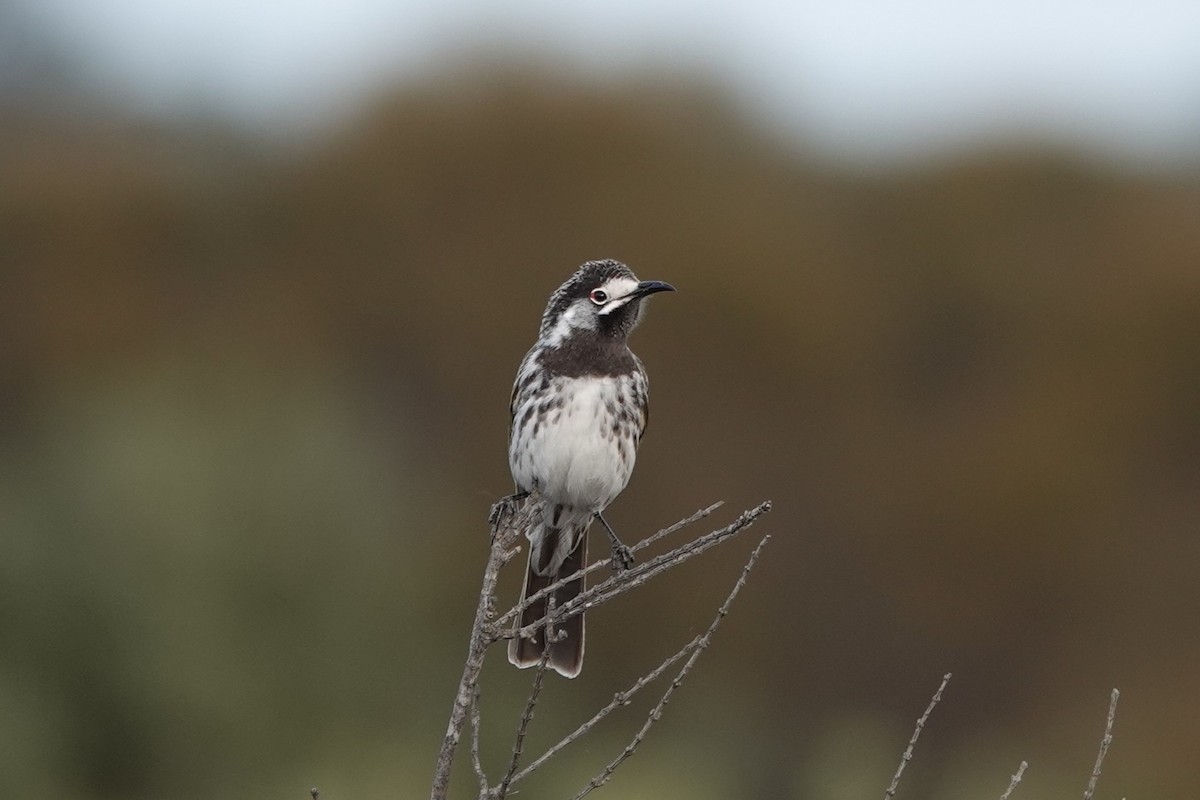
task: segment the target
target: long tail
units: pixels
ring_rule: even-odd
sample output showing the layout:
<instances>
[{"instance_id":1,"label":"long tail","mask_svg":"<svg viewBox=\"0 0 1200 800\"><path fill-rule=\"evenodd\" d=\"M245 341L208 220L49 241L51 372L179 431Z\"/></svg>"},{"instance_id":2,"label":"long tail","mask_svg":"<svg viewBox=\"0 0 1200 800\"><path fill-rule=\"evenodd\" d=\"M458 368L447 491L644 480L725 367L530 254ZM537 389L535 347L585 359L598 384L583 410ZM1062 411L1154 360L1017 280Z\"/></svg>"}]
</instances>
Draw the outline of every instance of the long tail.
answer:
<instances>
[{"instance_id":1,"label":"long tail","mask_svg":"<svg viewBox=\"0 0 1200 800\"><path fill-rule=\"evenodd\" d=\"M557 637L549 646L548 666L567 678L577 677L581 670L584 651L585 616L581 613L556 625ZM587 527L585 526L573 551L568 554L555 574L547 576L536 574L533 562L534 548L530 547L530 561L527 566L522 601L555 582L580 570L586 562L587 544ZM544 645L544 629L534 639L515 637L509 641L508 660L520 669L535 666L541 661ZM581 576L553 592L556 608L560 609L585 589L585 578ZM548 598L542 598L525 609L516 627L523 627L531 624L548 614ZM559 535L563 532L553 531Z\"/></svg>"}]
</instances>

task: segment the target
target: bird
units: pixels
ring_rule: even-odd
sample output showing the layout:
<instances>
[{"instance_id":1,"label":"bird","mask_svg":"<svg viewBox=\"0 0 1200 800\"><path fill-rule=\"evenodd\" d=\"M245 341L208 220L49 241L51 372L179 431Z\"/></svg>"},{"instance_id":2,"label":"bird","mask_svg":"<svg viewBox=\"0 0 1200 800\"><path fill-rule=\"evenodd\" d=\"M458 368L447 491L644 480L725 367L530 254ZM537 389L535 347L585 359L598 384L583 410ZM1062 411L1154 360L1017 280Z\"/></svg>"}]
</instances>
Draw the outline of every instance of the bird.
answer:
<instances>
[{"instance_id":1,"label":"bird","mask_svg":"<svg viewBox=\"0 0 1200 800\"><path fill-rule=\"evenodd\" d=\"M676 289L665 281L640 281L628 266L614 259L587 261L550 296L541 321L536 341L520 363L512 391L510 406L509 464L519 499L536 491L538 504L525 532L530 547L521 602L581 569L586 563L588 529L598 518L612 540L615 567L619 570L632 566L632 555L601 515L630 481L638 446L649 420L648 379L643 364L629 348L628 338L643 316L647 296ZM566 678L580 675L584 650L584 618L582 613L556 625L548 645L547 666ZM513 636L508 645L508 660L521 669L539 664L547 647L544 626L532 638ZM515 630L531 625L547 615L549 595L528 605L515 623ZM585 589L582 575L552 592L555 608L560 609Z\"/></svg>"}]
</instances>

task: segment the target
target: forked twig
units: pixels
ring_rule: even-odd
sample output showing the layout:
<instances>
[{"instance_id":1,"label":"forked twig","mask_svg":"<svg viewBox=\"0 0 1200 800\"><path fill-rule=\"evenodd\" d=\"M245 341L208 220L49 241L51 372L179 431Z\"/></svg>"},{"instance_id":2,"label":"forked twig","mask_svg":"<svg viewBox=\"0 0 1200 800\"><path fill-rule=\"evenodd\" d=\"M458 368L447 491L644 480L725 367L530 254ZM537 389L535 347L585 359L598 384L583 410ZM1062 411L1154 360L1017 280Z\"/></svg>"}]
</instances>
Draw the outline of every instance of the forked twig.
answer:
<instances>
[{"instance_id":1,"label":"forked twig","mask_svg":"<svg viewBox=\"0 0 1200 800\"><path fill-rule=\"evenodd\" d=\"M709 533L646 562L613 575L595 586L586 590L563 605L558 616L560 622L565 621L645 583L666 571L710 549L735 536L751 525L760 516L770 511L771 502L765 502L743 513L732 523L724 528ZM500 638L530 637L547 622L545 616L520 628L497 630L531 603L527 600L497 619L493 626L493 635ZM572 578L568 577L554 583L544 591L548 593L559 588Z\"/></svg>"},{"instance_id":2,"label":"forked twig","mask_svg":"<svg viewBox=\"0 0 1200 800\"><path fill-rule=\"evenodd\" d=\"M551 646L555 639L552 626L548 626L543 637L543 650L534 675L533 684L522 713L515 736L511 757L505 775L492 796L499 800L503 800L513 780L523 749L524 740L536 706L544 681L549 659ZM554 618L554 598L550 598L548 602L550 608L548 616Z\"/></svg>"},{"instance_id":3,"label":"forked twig","mask_svg":"<svg viewBox=\"0 0 1200 800\"><path fill-rule=\"evenodd\" d=\"M582 577L610 566L612 558L605 558L596 561L526 597L518 604L495 620L495 626L499 628L510 622L526 609L570 583ZM631 547L631 552L638 552L668 535L677 531L707 516L722 505L722 500L694 513L690 516L656 532ZM647 564L642 564L621 573L627 576L627 580L642 574L646 571ZM755 518L761 513L760 509L765 505L769 511L770 503L764 503L757 508L747 512L743 516L753 513ZM587 603L595 594L585 593L575 599L583 604ZM541 627L545 618L524 627L529 628ZM723 530L735 527L739 530L749 522L740 525L738 520ZM605 581L592 588L590 592L610 581ZM718 532L713 532L706 536L713 536Z\"/></svg>"},{"instance_id":4,"label":"forked twig","mask_svg":"<svg viewBox=\"0 0 1200 800\"><path fill-rule=\"evenodd\" d=\"M470 708L476 701L476 690L486 651L493 641L488 632L488 620L493 611L496 586L500 571L518 551L514 546L520 531L528 525L536 508L536 494L526 498L519 508L503 500L494 507L489 518L492 523L492 541L482 583L474 621L469 639L468 652L452 708L448 725L437 759L430 800L444 800L447 794L452 764Z\"/></svg>"},{"instance_id":5,"label":"forked twig","mask_svg":"<svg viewBox=\"0 0 1200 800\"><path fill-rule=\"evenodd\" d=\"M587 733L591 728L618 708L629 704L632 698L641 688L657 679L671 666L698 647L703 637L697 636L677 652L669 657L653 670L640 678L626 691L615 694L612 701L601 709L591 718L550 748L513 777L512 783L516 783L526 777L576 740Z\"/></svg>"},{"instance_id":6,"label":"forked twig","mask_svg":"<svg viewBox=\"0 0 1200 800\"><path fill-rule=\"evenodd\" d=\"M594 779L585 793L607 781L613 770L635 749L709 641L769 537L765 537L755 549L735 587L705 635L694 639L623 693L615 695L611 703L521 771L517 769L547 668L551 631L557 625L649 581L669 569L735 536L771 508L767 502L742 514L735 522L604 580L557 609L551 601L546 616L518 629L510 625L528 606L545 598L553 599L553 593L567 583L609 565L610 559L602 559L540 591L497 618L494 613L496 587L500 570L520 551L517 542L541 507L536 493L507 499L494 506L491 514L492 542L469 643L467 658L437 762L430 800L446 800L453 757L467 721L471 724L471 760L482 800L502 800L515 784L584 734L616 708L626 704L635 693L686 656L690 656L641 729L622 755ZM546 645L534 677L534 683L518 725L512 753L503 780L490 789L480 758L479 678L487 648L498 641L536 632L546 627ZM719 502L651 535L633 547L635 552L706 516L720 506Z\"/></svg>"},{"instance_id":7,"label":"forked twig","mask_svg":"<svg viewBox=\"0 0 1200 800\"><path fill-rule=\"evenodd\" d=\"M580 800L592 791L607 782L615 770L626 759L633 754L655 722L661 718L662 712L674 693L680 686L710 641L720 623L728 613L733 601L744 586L750 572L770 537L769 535L763 537L750 556L733 588L710 625L677 675L648 715L646 721L622 752L586 785L572 800Z\"/></svg>"},{"instance_id":8,"label":"forked twig","mask_svg":"<svg viewBox=\"0 0 1200 800\"><path fill-rule=\"evenodd\" d=\"M885 800L890 800L896 793L900 779L905 768L912 757L914 747L932 711L941 700L943 692L951 678L952 673L945 674L941 683L923 714L917 721L916 726L906 749L902 755L902 759L890 785L884 795Z\"/></svg>"}]
</instances>

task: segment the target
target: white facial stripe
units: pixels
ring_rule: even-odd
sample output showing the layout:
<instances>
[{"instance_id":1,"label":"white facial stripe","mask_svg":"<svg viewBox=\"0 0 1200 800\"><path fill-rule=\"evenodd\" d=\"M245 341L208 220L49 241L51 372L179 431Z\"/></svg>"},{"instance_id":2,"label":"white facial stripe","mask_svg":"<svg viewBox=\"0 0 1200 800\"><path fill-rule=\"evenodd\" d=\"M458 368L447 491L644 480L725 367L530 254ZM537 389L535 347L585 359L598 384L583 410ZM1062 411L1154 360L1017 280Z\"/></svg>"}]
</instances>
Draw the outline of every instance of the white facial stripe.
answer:
<instances>
[{"instance_id":1,"label":"white facial stripe","mask_svg":"<svg viewBox=\"0 0 1200 800\"><path fill-rule=\"evenodd\" d=\"M588 307L590 300L583 299L575 301L562 313L546 337L547 344L552 347L557 347L568 337L573 330L595 327L595 319Z\"/></svg>"},{"instance_id":2,"label":"white facial stripe","mask_svg":"<svg viewBox=\"0 0 1200 800\"><path fill-rule=\"evenodd\" d=\"M623 277L616 277L605 282L598 288L606 293L609 299L597 312L601 315L606 315L622 307L632 299L631 295L637 289L638 281L634 279Z\"/></svg>"}]
</instances>

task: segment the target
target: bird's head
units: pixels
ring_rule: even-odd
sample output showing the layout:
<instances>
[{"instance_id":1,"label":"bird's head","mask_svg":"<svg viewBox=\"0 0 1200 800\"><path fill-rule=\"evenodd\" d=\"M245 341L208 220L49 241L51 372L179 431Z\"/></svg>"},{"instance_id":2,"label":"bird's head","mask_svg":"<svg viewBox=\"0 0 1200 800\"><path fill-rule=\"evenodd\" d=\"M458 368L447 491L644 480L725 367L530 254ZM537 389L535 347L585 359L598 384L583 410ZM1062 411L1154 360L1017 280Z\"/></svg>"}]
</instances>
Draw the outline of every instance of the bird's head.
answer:
<instances>
[{"instance_id":1,"label":"bird's head","mask_svg":"<svg viewBox=\"0 0 1200 800\"><path fill-rule=\"evenodd\" d=\"M586 262L552 295L543 316L540 337L548 346L555 347L578 332L590 332L597 336L614 338L623 341L640 321L644 309L642 301L649 295L664 291L674 291L674 287L661 281L640 281L625 264L611 259Z\"/></svg>"}]
</instances>

